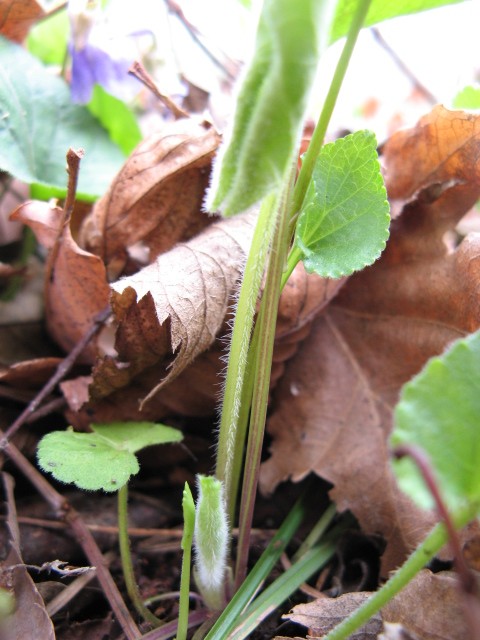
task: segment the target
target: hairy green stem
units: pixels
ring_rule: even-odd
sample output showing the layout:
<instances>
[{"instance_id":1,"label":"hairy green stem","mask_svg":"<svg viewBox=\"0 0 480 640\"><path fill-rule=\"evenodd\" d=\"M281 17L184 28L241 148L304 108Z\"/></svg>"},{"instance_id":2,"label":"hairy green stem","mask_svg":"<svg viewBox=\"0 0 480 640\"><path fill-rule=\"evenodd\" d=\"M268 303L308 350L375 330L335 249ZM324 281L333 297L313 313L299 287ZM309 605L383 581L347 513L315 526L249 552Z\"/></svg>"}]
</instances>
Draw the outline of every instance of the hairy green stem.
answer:
<instances>
[{"instance_id":1,"label":"hairy green stem","mask_svg":"<svg viewBox=\"0 0 480 640\"><path fill-rule=\"evenodd\" d=\"M118 490L118 516L119 542L121 559L124 578L128 594L138 614L146 621L157 627L163 622L153 614L145 605L139 592L134 573L130 549L128 533L128 485L126 484Z\"/></svg>"},{"instance_id":2,"label":"hairy green stem","mask_svg":"<svg viewBox=\"0 0 480 640\"><path fill-rule=\"evenodd\" d=\"M248 353L247 368L245 374L244 385L242 390L241 403L238 419L237 435L235 446L235 451L240 452L235 457L232 468L232 485L235 489L235 495L236 497L242 476L244 465L244 450L249 420L254 387L254 376L253 374L255 355L257 351L258 337L257 323L256 323L253 334Z\"/></svg>"},{"instance_id":3,"label":"hairy green stem","mask_svg":"<svg viewBox=\"0 0 480 640\"><path fill-rule=\"evenodd\" d=\"M358 629L362 626L408 584L448 541L448 533L443 523L438 523L424 541L409 557L406 561L380 589L346 619L325 636L325 640L346 640ZM475 517L475 511L470 508L464 511L455 518L455 524L459 527L464 526Z\"/></svg>"},{"instance_id":4,"label":"hairy green stem","mask_svg":"<svg viewBox=\"0 0 480 640\"><path fill-rule=\"evenodd\" d=\"M259 214L246 264L238 301L231 341L225 385L216 462L216 477L224 482L225 498L230 519L232 523L235 507L237 488L233 482L233 469L235 459L243 453L236 450L238 425L247 361L256 305L273 232L275 228L276 197L273 193L264 199Z\"/></svg>"},{"instance_id":5,"label":"hairy green stem","mask_svg":"<svg viewBox=\"0 0 480 640\"><path fill-rule=\"evenodd\" d=\"M278 224L274 234L265 287L263 292L260 310L255 329L255 337L251 344L257 348L251 350L249 356L254 364L254 378L253 387L256 391L253 395L241 499L235 588L239 587L246 576L251 527L257 489L269 393L271 367L279 300L281 291L280 284L288 250L289 236L289 221L290 201L295 169L293 169L287 187L282 195L278 212Z\"/></svg>"}]
</instances>

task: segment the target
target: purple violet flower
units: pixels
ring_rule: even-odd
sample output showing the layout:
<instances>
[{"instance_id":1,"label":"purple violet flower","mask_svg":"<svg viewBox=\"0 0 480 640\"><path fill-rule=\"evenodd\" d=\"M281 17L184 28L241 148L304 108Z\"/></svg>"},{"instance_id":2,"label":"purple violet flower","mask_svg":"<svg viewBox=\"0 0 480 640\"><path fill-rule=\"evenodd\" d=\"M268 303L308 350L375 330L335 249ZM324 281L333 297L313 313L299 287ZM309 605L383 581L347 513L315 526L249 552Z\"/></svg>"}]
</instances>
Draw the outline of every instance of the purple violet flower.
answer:
<instances>
[{"instance_id":1,"label":"purple violet flower","mask_svg":"<svg viewBox=\"0 0 480 640\"><path fill-rule=\"evenodd\" d=\"M123 100L131 99L140 89L139 83L127 73L135 57L134 52L129 58L123 54L123 50L132 48L132 41L129 48L124 46L120 48L118 38L112 38L109 34L105 23L99 20L98 2L90 0L69 0L69 13L71 28L71 40L69 44L69 51L72 61L71 86L71 98L74 103L87 103L91 98L93 88L95 84L99 84L109 93Z\"/></svg>"}]
</instances>

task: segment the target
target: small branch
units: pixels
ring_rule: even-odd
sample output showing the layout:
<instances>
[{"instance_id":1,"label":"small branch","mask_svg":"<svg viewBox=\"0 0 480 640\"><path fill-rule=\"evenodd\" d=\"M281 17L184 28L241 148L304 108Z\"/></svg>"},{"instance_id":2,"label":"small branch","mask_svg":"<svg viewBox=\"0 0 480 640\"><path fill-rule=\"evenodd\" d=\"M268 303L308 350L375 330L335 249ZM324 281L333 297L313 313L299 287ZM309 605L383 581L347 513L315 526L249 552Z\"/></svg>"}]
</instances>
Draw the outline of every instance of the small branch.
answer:
<instances>
[{"instance_id":1,"label":"small branch","mask_svg":"<svg viewBox=\"0 0 480 640\"><path fill-rule=\"evenodd\" d=\"M9 440L37 409L41 403L53 390L60 380L61 381L70 370L83 350L100 329L105 321L109 316L111 312L109 307L100 312L94 319L93 323L89 330L77 344L68 355L58 366L55 373L9 428L0 442L0 449L5 447Z\"/></svg>"},{"instance_id":2,"label":"small branch","mask_svg":"<svg viewBox=\"0 0 480 640\"><path fill-rule=\"evenodd\" d=\"M61 222L58 229L58 233L54 244L48 259L45 278L45 281L48 282L52 280L63 234L70 221L74 206L80 166L80 161L84 155L84 149L75 150L70 147L66 155L68 180L67 187L67 194L63 209Z\"/></svg>"},{"instance_id":3,"label":"small branch","mask_svg":"<svg viewBox=\"0 0 480 640\"><path fill-rule=\"evenodd\" d=\"M236 79L238 72L238 65L226 56L230 69L216 57L201 40L201 33L186 17L178 3L173 0L164 0L169 12L175 15L193 40L219 69L232 81Z\"/></svg>"},{"instance_id":4,"label":"small branch","mask_svg":"<svg viewBox=\"0 0 480 640\"><path fill-rule=\"evenodd\" d=\"M163 103L165 107L169 109L176 119L189 118L190 116L187 112L180 108L171 98L160 91L153 79L139 60L132 63L128 73L134 76L143 84Z\"/></svg>"},{"instance_id":5,"label":"small branch","mask_svg":"<svg viewBox=\"0 0 480 640\"><path fill-rule=\"evenodd\" d=\"M392 48L383 37L377 28L371 28L371 32L374 38L377 42L386 52L404 75L409 79L412 84L425 98L432 105L438 104L438 100L435 96L415 75L411 70Z\"/></svg>"}]
</instances>

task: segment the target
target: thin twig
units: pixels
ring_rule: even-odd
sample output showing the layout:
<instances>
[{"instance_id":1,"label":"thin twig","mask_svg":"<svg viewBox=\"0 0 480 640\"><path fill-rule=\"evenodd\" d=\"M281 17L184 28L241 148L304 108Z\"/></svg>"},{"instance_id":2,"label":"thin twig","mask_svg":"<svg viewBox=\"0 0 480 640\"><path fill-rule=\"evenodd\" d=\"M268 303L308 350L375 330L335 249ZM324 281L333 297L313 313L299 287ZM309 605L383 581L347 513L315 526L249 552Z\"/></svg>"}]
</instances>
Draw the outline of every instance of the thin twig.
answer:
<instances>
[{"instance_id":1,"label":"thin twig","mask_svg":"<svg viewBox=\"0 0 480 640\"><path fill-rule=\"evenodd\" d=\"M404 75L409 79L412 84L426 99L432 105L438 104L438 100L435 96L415 75L411 70L392 48L383 37L377 28L372 28L371 32L377 42L386 52Z\"/></svg>"},{"instance_id":2,"label":"thin twig","mask_svg":"<svg viewBox=\"0 0 480 640\"><path fill-rule=\"evenodd\" d=\"M177 539L176 543L180 549L180 540L183 535L183 529L128 527L128 533L130 537L160 537ZM24 525L52 529L59 530L63 530L68 526L62 521L45 519L26 516L18 516L18 522ZM118 527L114 525L99 525L88 522L87 526L89 530L95 533L118 534ZM277 529L251 529L252 537L262 540L269 541L276 533ZM231 530L233 539L238 537L238 527ZM6 516L0 514L0 521L6 520ZM157 550L152 545L152 550Z\"/></svg>"},{"instance_id":3,"label":"thin twig","mask_svg":"<svg viewBox=\"0 0 480 640\"><path fill-rule=\"evenodd\" d=\"M5 447L8 441L37 409L41 403L53 390L60 380L61 381L74 365L78 357L103 325L106 319L110 316L111 312L110 307L104 309L96 315L90 328L82 338L75 346L65 359L60 362L55 373L9 428L5 433L4 437L0 442L0 449Z\"/></svg>"},{"instance_id":4,"label":"thin twig","mask_svg":"<svg viewBox=\"0 0 480 640\"><path fill-rule=\"evenodd\" d=\"M224 54L227 59L228 67L215 56L201 40L202 33L188 20L178 3L173 0L164 0L169 12L176 16L187 31L190 36L194 41L218 68L232 81L234 81L238 75L239 65L233 61Z\"/></svg>"},{"instance_id":5,"label":"thin twig","mask_svg":"<svg viewBox=\"0 0 480 640\"><path fill-rule=\"evenodd\" d=\"M134 76L143 84L163 103L166 108L168 108L176 119L189 118L189 114L180 107L168 96L160 91L153 79L142 64L140 61L134 61L128 71L129 74Z\"/></svg>"},{"instance_id":6,"label":"thin twig","mask_svg":"<svg viewBox=\"0 0 480 640\"><path fill-rule=\"evenodd\" d=\"M67 193L57 234L53 247L49 255L46 267L45 281L48 282L53 280L56 262L59 252L63 235L70 221L75 202L78 179L79 174L80 162L84 154L84 149L75 150L70 147L66 155L68 180L67 189Z\"/></svg>"}]
</instances>

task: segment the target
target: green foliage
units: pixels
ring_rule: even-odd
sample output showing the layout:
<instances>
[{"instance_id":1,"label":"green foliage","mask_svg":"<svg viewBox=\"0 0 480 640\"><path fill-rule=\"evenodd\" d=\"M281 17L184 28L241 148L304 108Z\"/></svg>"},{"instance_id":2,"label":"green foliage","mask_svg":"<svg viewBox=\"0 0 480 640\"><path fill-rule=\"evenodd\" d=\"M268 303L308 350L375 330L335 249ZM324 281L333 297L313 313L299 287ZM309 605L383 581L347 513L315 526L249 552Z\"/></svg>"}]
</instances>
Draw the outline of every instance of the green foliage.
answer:
<instances>
[{"instance_id":1,"label":"green foliage","mask_svg":"<svg viewBox=\"0 0 480 640\"><path fill-rule=\"evenodd\" d=\"M364 25L366 27L371 26L377 23L399 16L416 13L442 6L452 4L456 4L465 0L397 0L394 2L385 2L385 0L372 0ZM355 8L358 0L339 0L337 5L330 36L330 42L333 42L347 34Z\"/></svg>"},{"instance_id":2,"label":"green foliage","mask_svg":"<svg viewBox=\"0 0 480 640\"><path fill-rule=\"evenodd\" d=\"M467 86L458 93L453 100L453 104L454 108L459 109L480 109L480 87Z\"/></svg>"},{"instance_id":3,"label":"green foliage","mask_svg":"<svg viewBox=\"0 0 480 640\"><path fill-rule=\"evenodd\" d=\"M0 623L11 614L15 611L16 602L14 594L6 588L0 587Z\"/></svg>"},{"instance_id":4,"label":"green foliage","mask_svg":"<svg viewBox=\"0 0 480 640\"><path fill-rule=\"evenodd\" d=\"M71 104L68 86L63 80L50 74L41 63L22 48L0 37L0 168L29 184L36 183L57 188L55 195L66 193L65 157L69 147L85 149L86 154L81 164L78 189L78 196L87 199L103 194L112 179L124 162L123 154L109 138L108 134L85 108Z\"/></svg>"},{"instance_id":5,"label":"green foliage","mask_svg":"<svg viewBox=\"0 0 480 640\"><path fill-rule=\"evenodd\" d=\"M46 64L62 66L66 58L68 37L70 27L67 12L68 11L64 10L55 13L48 18L39 22L30 31L27 40L27 46L30 53Z\"/></svg>"},{"instance_id":6,"label":"green foliage","mask_svg":"<svg viewBox=\"0 0 480 640\"><path fill-rule=\"evenodd\" d=\"M385 246L389 231L389 207L379 165L374 134L367 131L359 131L323 147L317 159L313 175L297 224L293 254L302 259L308 272L315 272L321 276L337 278L361 269L375 261Z\"/></svg>"},{"instance_id":7,"label":"green foliage","mask_svg":"<svg viewBox=\"0 0 480 640\"><path fill-rule=\"evenodd\" d=\"M463 506L476 504L477 513L480 502L480 446L479 429L480 407L480 331L457 341L442 355L431 359L420 373L404 386L399 402L395 410L395 428L391 437L392 446L403 444L415 445L424 451L430 459L443 498L453 515ZM432 499L414 463L407 457L393 463L395 472L401 487L419 505L426 508L432 507Z\"/></svg>"},{"instance_id":8,"label":"green foliage","mask_svg":"<svg viewBox=\"0 0 480 640\"><path fill-rule=\"evenodd\" d=\"M131 109L123 102L108 93L99 85L94 85L92 97L87 106L89 110L109 133L111 140L116 143L126 156L130 153L142 139L142 135L135 116Z\"/></svg>"},{"instance_id":9,"label":"green foliage","mask_svg":"<svg viewBox=\"0 0 480 640\"><path fill-rule=\"evenodd\" d=\"M219 209L227 216L243 211L280 186L292 164L302 125L302 119L320 53L326 48L329 10L332 3L327 0L298 0L294 3L289 0L265 0L258 28L254 55L245 75L237 100L233 129L217 161L214 171L211 190L206 205L212 211Z\"/></svg>"},{"instance_id":10,"label":"green foliage","mask_svg":"<svg viewBox=\"0 0 480 640\"><path fill-rule=\"evenodd\" d=\"M43 437L38 446L38 461L41 468L51 473L59 481L74 484L81 489L92 490L116 491L128 482L130 476L139 472L139 466L135 453L148 446L181 441L182 433L168 426L146 422L119 422L105 425L91 425L94 433L77 433L72 430L52 432Z\"/></svg>"}]
</instances>

